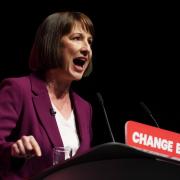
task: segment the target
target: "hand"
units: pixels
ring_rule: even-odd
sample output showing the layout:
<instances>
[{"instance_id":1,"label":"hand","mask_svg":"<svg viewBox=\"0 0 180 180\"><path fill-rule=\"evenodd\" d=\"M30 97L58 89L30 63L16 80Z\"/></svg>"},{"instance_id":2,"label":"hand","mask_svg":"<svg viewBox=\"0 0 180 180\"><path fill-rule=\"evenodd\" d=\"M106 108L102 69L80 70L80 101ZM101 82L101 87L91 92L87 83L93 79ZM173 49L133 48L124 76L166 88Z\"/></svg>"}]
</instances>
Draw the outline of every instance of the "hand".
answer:
<instances>
[{"instance_id":1,"label":"hand","mask_svg":"<svg viewBox=\"0 0 180 180\"><path fill-rule=\"evenodd\" d=\"M39 145L33 136L32 135L30 136L23 136L18 140L11 146L11 155L14 157L22 157L29 158L33 156L37 156L40 157L42 155L41 150Z\"/></svg>"}]
</instances>

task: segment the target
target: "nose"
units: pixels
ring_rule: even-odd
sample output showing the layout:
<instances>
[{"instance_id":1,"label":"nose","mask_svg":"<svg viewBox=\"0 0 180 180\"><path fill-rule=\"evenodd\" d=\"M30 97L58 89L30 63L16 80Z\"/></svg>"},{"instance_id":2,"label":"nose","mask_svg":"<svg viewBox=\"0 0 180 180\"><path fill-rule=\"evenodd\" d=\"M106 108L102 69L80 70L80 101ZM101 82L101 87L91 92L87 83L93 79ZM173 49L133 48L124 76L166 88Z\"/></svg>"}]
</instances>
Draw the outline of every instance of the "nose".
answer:
<instances>
[{"instance_id":1,"label":"nose","mask_svg":"<svg viewBox=\"0 0 180 180\"><path fill-rule=\"evenodd\" d=\"M90 45L89 42L85 41L84 41L82 46L81 49L81 53L85 56L89 55L90 53L91 55L92 50Z\"/></svg>"}]
</instances>

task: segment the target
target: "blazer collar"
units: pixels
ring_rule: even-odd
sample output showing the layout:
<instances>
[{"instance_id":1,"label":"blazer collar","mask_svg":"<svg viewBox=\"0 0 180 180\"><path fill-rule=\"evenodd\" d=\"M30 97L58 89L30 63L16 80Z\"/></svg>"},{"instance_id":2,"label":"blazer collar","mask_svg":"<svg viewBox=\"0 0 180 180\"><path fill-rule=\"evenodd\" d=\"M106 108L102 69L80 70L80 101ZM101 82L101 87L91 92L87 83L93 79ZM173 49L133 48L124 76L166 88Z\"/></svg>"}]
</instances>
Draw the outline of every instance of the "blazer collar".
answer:
<instances>
[{"instance_id":1,"label":"blazer collar","mask_svg":"<svg viewBox=\"0 0 180 180\"><path fill-rule=\"evenodd\" d=\"M87 132L87 120L86 122L87 118L87 106L84 105L84 101L82 101L82 99L74 92L71 93L71 98L73 103L74 111L76 118L76 122L78 134L79 134L80 146L77 152L77 155L82 153L82 151L83 153L86 146L86 142L88 137L86 136L89 136L89 132Z\"/></svg>"}]
</instances>

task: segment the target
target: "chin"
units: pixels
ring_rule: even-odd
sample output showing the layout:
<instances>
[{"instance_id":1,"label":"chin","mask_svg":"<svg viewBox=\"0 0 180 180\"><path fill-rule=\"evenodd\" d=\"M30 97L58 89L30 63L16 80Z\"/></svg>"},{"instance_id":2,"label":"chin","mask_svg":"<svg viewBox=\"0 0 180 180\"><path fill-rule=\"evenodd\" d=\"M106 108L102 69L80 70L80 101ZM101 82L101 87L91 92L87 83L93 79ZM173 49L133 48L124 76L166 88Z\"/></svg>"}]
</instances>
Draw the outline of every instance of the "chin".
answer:
<instances>
[{"instance_id":1,"label":"chin","mask_svg":"<svg viewBox=\"0 0 180 180\"><path fill-rule=\"evenodd\" d=\"M82 79L83 75L84 74L81 74L77 73L79 74L74 74L73 77L74 80L77 81Z\"/></svg>"},{"instance_id":2,"label":"chin","mask_svg":"<svg viewBox=\"0 0 180 180\"><path fill-rule=\"evenodd\" d=\"M79 81L77 80L81 80L83 76L78 76L80 77L75 77L74 80Z\"/></svg>"}]
</instances>

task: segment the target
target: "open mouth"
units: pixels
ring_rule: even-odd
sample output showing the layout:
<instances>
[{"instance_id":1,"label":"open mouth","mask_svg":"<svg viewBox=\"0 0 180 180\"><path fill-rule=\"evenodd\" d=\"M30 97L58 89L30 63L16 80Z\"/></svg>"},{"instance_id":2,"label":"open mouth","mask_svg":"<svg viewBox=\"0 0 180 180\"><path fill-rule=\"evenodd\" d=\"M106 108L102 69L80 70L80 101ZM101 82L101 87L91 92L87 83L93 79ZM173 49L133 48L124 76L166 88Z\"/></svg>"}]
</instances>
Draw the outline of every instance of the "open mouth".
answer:
<instances>
[{"instance_id":1,"label":"open mouth","mask_svg":"<svg viewBox=\"0 0 180 180\"><path fill-rule=\"evenodd\" d=\"M77 58L73 60L74 64L77 66L83 67L84 63L85 65L85 60L78 58Z\"/></svg>"}]
</instances>

